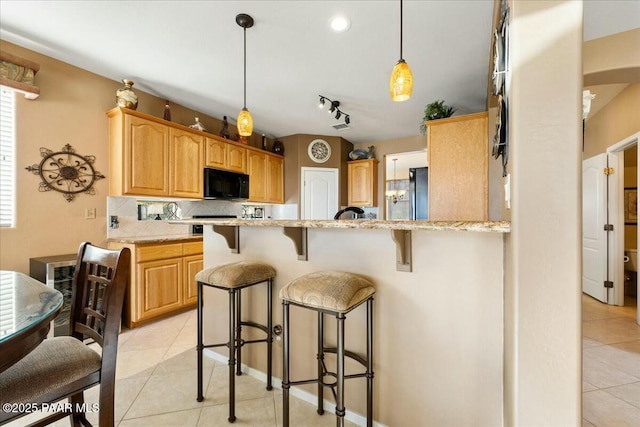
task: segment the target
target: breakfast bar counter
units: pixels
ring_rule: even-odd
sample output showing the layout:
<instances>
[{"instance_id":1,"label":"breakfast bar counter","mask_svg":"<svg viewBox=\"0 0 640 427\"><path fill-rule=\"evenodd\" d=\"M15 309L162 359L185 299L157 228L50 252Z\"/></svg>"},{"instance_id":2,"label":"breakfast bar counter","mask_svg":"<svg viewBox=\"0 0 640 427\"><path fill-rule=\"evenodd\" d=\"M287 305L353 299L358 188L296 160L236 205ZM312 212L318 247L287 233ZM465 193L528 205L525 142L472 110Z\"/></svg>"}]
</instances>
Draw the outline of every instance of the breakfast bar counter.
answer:
<instances>
[{"instance_id":1,"label":"breakfast bar counter","mask_svg":"<svg viewBox=\"0 0 640 427\"><path fill-rule=\"evenodd\" d=\"M186 219L169 222L175 223L232 226L267 227L286 227L319 228L360 229L414 230L447 231L503 232L510 232L510 223L506 221L422 221L384 220L283 220L270 219L258 220L235 219Z\"/></svg>"},{"instance_id":2,"label":"breakfast bar counter","mask_svg":"<svg viewBox=\"0 0 640 427\"><path fill-rule=\"evenodd\" d=\"M511 231L509 222L457 222L350 220L287 220L195 219L171 222L178 224L203 224L204 268L240 261L257 261L269 264L277 271L274 281L274 325L283 325L278 291L295 279L309 273L324 270L344 271L360 275L371 281L376 289L374 305L374 419L383 426L427 425L502 425L504 308L503 287L504 236ZM310 310L297 310L291 332L292 374L299 378L314 376L316 340L314 334L317 318ZM227 319L228 296L204 288L204 335L207 342L224 342ZM366 411L363 378L349 381L345 395L347 418L360 424ZM357 310L350 313L346 334L349 348L361 354L366 351L366 314ZM250 289L243 296L243 312L255 321L266 319L265 289ZM258 346L243 353L244 370L264 381L266 368L262 347ZM282 341L276 339L274 350L274 385L282 378ZM312 401L316 387L308 385L292 388L293 395ZM226 363L227 349L205 349L205 354ZM326 336L329 343L334 342L335 319L327 319ZM346 363L347 374L359 368ZM334 370L334 359L327 357L330 370Z\"/></svg>"}]
</instances>

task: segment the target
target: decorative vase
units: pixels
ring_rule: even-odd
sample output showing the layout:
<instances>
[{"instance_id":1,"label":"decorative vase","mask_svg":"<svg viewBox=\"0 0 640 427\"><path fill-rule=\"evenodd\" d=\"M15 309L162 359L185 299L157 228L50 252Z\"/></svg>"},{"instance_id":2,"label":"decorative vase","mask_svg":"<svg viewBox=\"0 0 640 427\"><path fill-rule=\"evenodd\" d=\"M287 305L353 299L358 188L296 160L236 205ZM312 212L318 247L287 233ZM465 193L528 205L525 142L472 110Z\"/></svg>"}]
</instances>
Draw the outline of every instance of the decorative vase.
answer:
<instances>
[{"instance_id":1,"label":"decorative vase","mask_svg":"<svg viewBox=\"0 0 640 427\"><path fill-rule=\"evenodd\" d=\"M278 140L276 140L273 144L272 149L273 153L284 155L284 146L282 142Z\"/></svg>"},{"instance_id":2,"label":"decorative vase","mask_svg":"<svg viewBox=\"0 0 640 427\"><path fill-rule=\"evenodd\" d=\"M165 101L165 106L164 110L163 119L167 121L171 121L171 114L170 105L168 100Z\"/></svg>"},{"instance_id":3,"label":"decorative vase","mask_svg":"<svg viewBox=\"0 0 640 427\"><path fill-rule=\"evenodd\" d=\"M138 103L138 97L132 89L134 82L130 80L124 79L122 81L124 86L116 91L116 98L118 107L131 109L136 111Z\"/></svg>"}]
</instances>

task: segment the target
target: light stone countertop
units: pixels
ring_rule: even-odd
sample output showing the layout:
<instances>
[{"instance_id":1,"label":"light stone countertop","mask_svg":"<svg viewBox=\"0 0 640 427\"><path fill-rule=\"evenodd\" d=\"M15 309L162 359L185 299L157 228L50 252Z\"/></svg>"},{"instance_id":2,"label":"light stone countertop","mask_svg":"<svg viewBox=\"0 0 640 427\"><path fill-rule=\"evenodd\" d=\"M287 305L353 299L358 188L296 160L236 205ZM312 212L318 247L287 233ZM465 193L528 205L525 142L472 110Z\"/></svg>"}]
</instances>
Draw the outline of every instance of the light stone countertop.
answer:
<instances>
[{"instance_id":1,"label":"light stone countertop","mask_svg":"<svg viewBox=\"0 0 640 427\"><path fill-rule=\"evenodd\" d=\"M107 239L108 242L120 243L137 244L164 243L175 241L202 241L203 237L201 234L178 234L176 235L166 235L144 236L116 237Z\"/></svg>"},{"instance_id":2,"label":"light stone countertop","mask_svg":"<svg viewBox=\"0 0 640 427\"><path fill-rule=\"evenodd\" d=\"M506 221L416 221L390 220L279 220L268 219L258 220L234 219L184 219L168 221L173 224L195 224L229 226L272 227L327 228L354 229L372 229L405 230L453 231L466 231L510 233L510 222Z\"/></svg>"}]
</instances>

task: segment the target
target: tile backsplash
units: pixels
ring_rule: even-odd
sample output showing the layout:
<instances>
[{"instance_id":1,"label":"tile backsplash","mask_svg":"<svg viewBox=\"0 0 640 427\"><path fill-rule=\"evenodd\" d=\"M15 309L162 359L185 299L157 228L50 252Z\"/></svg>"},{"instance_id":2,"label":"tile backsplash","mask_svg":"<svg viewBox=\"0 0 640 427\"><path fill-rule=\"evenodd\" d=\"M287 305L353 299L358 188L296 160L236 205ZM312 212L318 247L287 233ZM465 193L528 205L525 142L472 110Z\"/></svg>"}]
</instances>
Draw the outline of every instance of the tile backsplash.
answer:
<instances>
[{"instance_id":1,"label":"tile backsplash","mask_svg":"<svg viewBox=\"0 0 640 427\"><path fill-rule=\"evenodd\" d=\"M107 197L107 238L146 236L181 235L190 233L190 225L171 224L164 220L138 220L138 204L156 207L160 204L166 205L161 216L165 217L172 203L177 204L177 214L179 218L190 218L196 215L233 215L241 217L242 213L242 204L234 202L213 200L192 201L188 200L171 200L151 199L138 200L133 197ZM111 216L117 216L117 228L110 227ZM151 208L151 212L155 212L155 208ZM147 216L151 215L147 211Z\"/></svg>"}]
</instances>

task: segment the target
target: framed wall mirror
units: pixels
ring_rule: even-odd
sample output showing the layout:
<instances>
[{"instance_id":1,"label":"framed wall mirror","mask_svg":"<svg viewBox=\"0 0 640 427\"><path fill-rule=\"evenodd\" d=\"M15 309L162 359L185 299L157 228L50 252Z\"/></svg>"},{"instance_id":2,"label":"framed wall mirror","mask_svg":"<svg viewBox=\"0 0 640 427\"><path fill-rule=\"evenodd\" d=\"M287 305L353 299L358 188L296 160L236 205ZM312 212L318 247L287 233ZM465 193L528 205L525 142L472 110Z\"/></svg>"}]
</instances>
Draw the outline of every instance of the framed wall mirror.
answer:
<instances>
[{"instance_id":1,"label":"framed wall mirror","mask_svg":"<svg viewBox=\"0 0 640 427\"><path fill-rule=\"evenodd\" d=\"M428 172L427 149L417 151L385 154L385 176L384 186L385 205L384 219L389 220L428 220Z\"/></svg>"}]
</instances>

